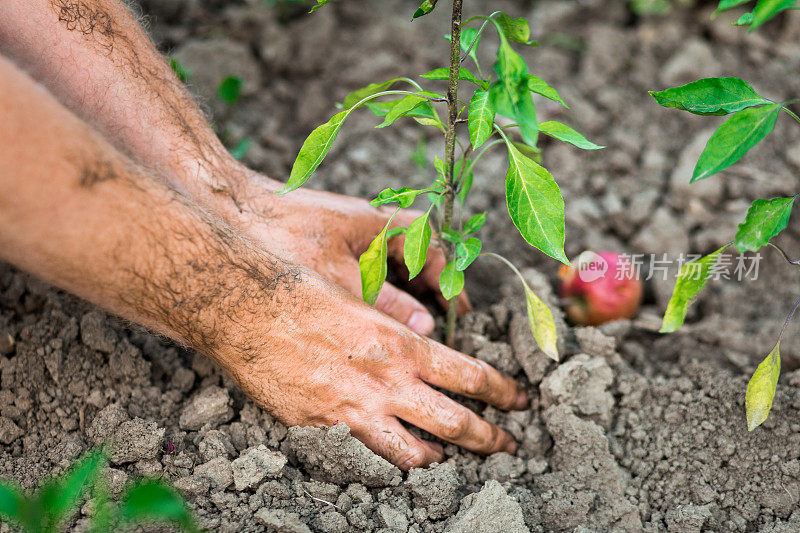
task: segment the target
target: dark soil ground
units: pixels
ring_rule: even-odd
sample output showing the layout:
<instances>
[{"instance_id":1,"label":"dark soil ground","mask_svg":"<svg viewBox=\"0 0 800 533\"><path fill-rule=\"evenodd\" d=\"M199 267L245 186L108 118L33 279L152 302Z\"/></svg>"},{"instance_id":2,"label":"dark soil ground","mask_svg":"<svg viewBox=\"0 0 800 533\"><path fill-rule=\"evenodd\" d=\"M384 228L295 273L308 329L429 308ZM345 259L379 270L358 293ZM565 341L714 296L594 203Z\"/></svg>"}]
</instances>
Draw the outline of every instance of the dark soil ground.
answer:
<instances>
[{"instance_id":1,"label":"dark soil ground","mask_svg":"<svg viewBox=\"0 0 800 533\"><path fill-rule=\"evenodd\" d=\"M131 476L150 475L166 477L183 491L205 527L217 531L444 531L448 532L591 531L800 531L800 384L798 326L791 326L783 344L784 368L771 417L759 430L746 432L743 403L748 376L770 348L798 287L792 266L766 251L757 281L712 283L694 307L683 330L665 337L655 332L675 278L649 280L646 304L638 318L591 329L562 326L564 362L557 366L537 351L527 328L519 285L494 263L478 263L468 278L477 311L462 320L459 346L527 383L534 399L529 411L507 414L472 401L469 406L511 431L522 444L516 456L501 453L484 459L449 445L446 463L404 475L351 438L346 429L287 428L257 408L209 361L106 314L0 263L0 473L29 487L62 469L96 442L114 441L110 486L117 492ZM800 160L800 137L792 123L781 121L772 136L726 173L688 187L692 166L719 118L693 116L657 107L645 91L681 84L703 76L734 75L750 80L759 92L776 100L800 96L800 19L796 11L754 36L728 25L729 16L711 22L712 4L681 6L664 16L636 16L622 0L480 1L465 2L468 15L501 9L531 18L540 47L524 51L533 70L558 88L570 105L569 111L540 101L540 121L557 117L608 148L586 153L545 141L544 160L560 184L567 204L567 249L570 257L587 248L646 253L710 252L730 240L751 199L795 193ZM305 134L332 113L334 103L351 90L373 81L424 72L445 62L446 9L410 24L414 1L361 2L337 0L310 18L291 8L270 7L260 1L150 0L142 6L154 39L192 72L192 85L233 141L246 135L254 143L245 161L282 180ZM422 133L409 123L376 132L374 117L358 114L346 126L312 186L353 195L371 196L387 185L427 184L433 170L420 171L409 158ZM526 247L504 214L504 153L489 153L479 165L471 209L489 211L485 246L513 259L554 310L555 262ZM228 114L212 99L215 85L228 74L242 77L246 96ZM792 225L779 240L792 255L800 254L800 236ZM91 506L87 505L72 527L84 529ZM440 152L440 139L429 137L431 153ZM487 47L483 68L490 68L492 47Z\"/></svg>"}]
</instances>

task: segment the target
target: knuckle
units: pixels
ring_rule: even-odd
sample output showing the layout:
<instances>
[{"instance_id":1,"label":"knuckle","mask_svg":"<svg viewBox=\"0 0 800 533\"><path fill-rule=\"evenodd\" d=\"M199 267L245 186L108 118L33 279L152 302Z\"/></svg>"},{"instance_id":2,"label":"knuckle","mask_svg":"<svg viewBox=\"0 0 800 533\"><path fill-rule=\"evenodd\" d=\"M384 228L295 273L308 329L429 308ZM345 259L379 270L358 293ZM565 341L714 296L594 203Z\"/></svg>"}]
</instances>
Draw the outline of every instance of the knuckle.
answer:
<instances>
[{"instance_id":1,"label":"knuckle","mask_svg":"<svg viewBox=\"0 0 800 533\"><path fill-rule=\"evenodd\" d=\"M490 386L488 371L482 365L476 364L472 364L468 368L464 377L463 385L464 391L467 395L476 396L484 396L489 392Z\"/></svg>"},{"instance_id":2,"label":"knuckle","mask_svg":"<svg viewBox=\"0 0 800 533\"><path fill-rule=\"evenodd\" d=\"M396 464L400 468L405 471L414 468L424 467L428 465L427 455L424 449L420 446L410 446L401 452L398 456Z\"/></svg>"},{"instance_id":3,"label":"knuckle","mask_svg":"<svg viewBox=\"0 0 800 533\"><path fill-rule=\"evenodd\" d=\"M440 422L440 436L446 440L451 441L457 441L466 435L469 428L469 422L470 418L469 413L460 409L447 412Z\"/></svg>"}]
</instances>

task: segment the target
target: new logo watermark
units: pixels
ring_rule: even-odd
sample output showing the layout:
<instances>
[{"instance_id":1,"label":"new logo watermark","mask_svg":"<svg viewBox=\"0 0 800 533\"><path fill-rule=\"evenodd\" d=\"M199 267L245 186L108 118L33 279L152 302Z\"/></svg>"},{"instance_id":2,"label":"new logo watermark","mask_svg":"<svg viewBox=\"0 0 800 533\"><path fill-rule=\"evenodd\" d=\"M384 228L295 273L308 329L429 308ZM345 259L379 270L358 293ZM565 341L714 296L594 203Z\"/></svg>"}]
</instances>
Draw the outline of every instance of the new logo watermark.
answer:
<instances>
[{"instance_id":1,"label":"new logo watermark","mask_svg":"<svg viewBox=\"0 0 800 533\"><path fill-rule=\"evenodd\" d=\"M686 278L699 280L702 274L702 264L696 261L704 257L700 254L680 254L676 257L670 257L668 253L661 254L619 254L617 263L613 273L616 280L627 279L634 277L646 280L657 279L667 280L670 276L675 278L684 266ZM723 254L718 257L716 262L709 267L707 274L707 280L757 280L761 258L761 253L749 254L740 253L736 255ZM604 277L609 271L609 264L603 257L592 251L583 251L573 262L580 279L584 282L592 282Z\"/></svg>"}]
</instances>

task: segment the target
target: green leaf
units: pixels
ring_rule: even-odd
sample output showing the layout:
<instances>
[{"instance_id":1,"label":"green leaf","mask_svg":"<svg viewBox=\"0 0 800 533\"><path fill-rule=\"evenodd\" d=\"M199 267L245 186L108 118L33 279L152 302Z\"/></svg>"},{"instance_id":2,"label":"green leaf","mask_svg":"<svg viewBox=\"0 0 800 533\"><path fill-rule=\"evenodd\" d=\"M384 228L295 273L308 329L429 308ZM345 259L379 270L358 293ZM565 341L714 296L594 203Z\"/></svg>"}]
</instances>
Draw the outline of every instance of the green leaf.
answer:
<instances>
[{"instance_id":1,"label":"green leaf","mask_svg":"<svg viewBox=\"0 0 800 533\"><path fill-rule=\"evenodd\" d=\"M755 15L751 12L748 12L741 15L737 20L732 23L733 26L746 26L751 24Z\"/></svg>"},{"instance_id":2,"label":"green leaf","mask_svg":"<svg viewBox=\"0 0 800 533\"><path fill-rule=\"evenodd\" d=\"M52 480L44 484L38 491L38 497L41 507L44 511L47 523L55 528L65 520L77 509L78 505L87 489L93 485L102 468L106 463L105 453L100 450L95 450L88 454L71 467L68 473L60 478Z\"/></svg>"},{"instance_id":3,"label":"green leaf","mask_svg":"<svg viewBox=\"0 0 800 533\"><path fill-rule=\"evenodd\" d=\"M771 19L779 13L797 6L797 0L758 0L753 12L753 18L750 27L749 32L753 31Z\"/></svg>"},{"instance_id":4,"label":"green leaf","mask_svg":"<svg viewBox=\"0 0 800 533\"><path fill-rule=\"evenodd\" d=\"M506 89L513 102L517 101L518 97L521 93L520 88L523 84L527 90L527 82L524 77L527 73L527 66L523 58L511 48L507 41L503 40L498 48L497 57L497 61L494 67L500 81Z\"/></svg>"},{"instance_id":5,"label":"green leaf","mask_svg":"<svg viewBox=\"0 0 800 533\"><path fill-rule=\"evenodd\" d=\"M309 12L310 13L312 13L319 9L325 5L332 1L333 0L317 0L318 3L314 6L313 6Z\"/></svg>"},{"instance_id":6,"label":"green leaf","mask_svg":"<svg viewBox=\"0 0 800 533\"><path fill-rule=\"evenodd\" d=\"M446 180L447 172L447 167L446 163L437 156L434 160L434 167L437 172L439 180L444 181Z\"/></svg>"},{"instance_id":7,"label":"green leaf","mask_svg":"<svg viewBox=\"0 0 800 533\"><path fill-rule=\"evenodd\" d=\"M366 98L387 90L393 86L394 84L404 80L401 78L395 78L379 83L373 83L367 86L352 92L346 96L342 103L342 108L346 110L351 108Z\"/></svg>"},{"instance_id":8,"label":"green leaf","mask_svg":"<svg viewBox=\"0 0 800 533\"><path fill-rule=\"evenodd\" d=\"M397 190L391 188L387 188L381 191L376 198L370 201L370 205L375 206L383 205L397 202L399 207L404 208L410 207L419 195L431 192L431 189L414 189L407 187L403 187Z\"/></svg>"},{"instance_id":9,"label":"green leaf","mask_svg":"<svg viewBox=\"0 0 800 533\"><path fill-rule=\"evenodd\" d=\"M409 280L415 278L421 271L425 264L432 233L429 221L430 210L423 215L414 220L409 226L406 232L403 252L404 254L404 261L409 271Z\"/></svg>"},{"instance_id":10,"label":"green leaf","mask_svg":"<svg viewBox=\"0 0 800 533\"><path fill-rule=\"evenodd\" d=\"M244 137L238 141L234 147L229 150L230 154L237 160L242 160L249 150L251 146L251 141L249 137Z\"/></svg>"},{"instance_id":11,"label":"green leaf","mask_svg":"<svg viewBox=\"0 0 800 533\"><path fill-rule=\"evenodd\" d=\"M720 254L727 248L728 244L712 253L701 258L684 264L679 271L675 287L664 316L660 332L667 333L677 330L684 322L689 306L695 297L705 286L713 268L716 264Z\"/></svg>"},{"instance_id":12,"label":"green leaf","mask_svg":"<svg viewBox=\"0 0 800 533\"><path fill-rule=\"evenodd\" d=\"M429 101L428 97L439 98L443 95L426 91L420 91L418 95L408 95L394 102L394 104L387 112L384 122L377 126L377 128L383 128L392 124L402 117L410 114L418 108Z\"/></svg>"},{"instance_id":13,"label":"green leaf","mask_svg":"<svg viewBox=\"0 0 800 533\"><path fill-rule=\"evenodd\" d=\"M748 431L752 431L766 420L772 407L774 397L780 372L780 340L768 355L758 366L748 384L745 401Z\"/></svg>"},{"instance_id":14,"label":"green leaf","mask_svg":"<svg viewBox=\"0 0 800 533\"><path fill-rule=\"evenodd\" d=\"M475 76L472 72L462 66L459 70L459 80L466 81L476 84L484 90L488 88L488 82L484 80L481 80ZM435 69L420 76L423 78L431 80L449 80L449 75L450 69L445 67Z\"/></svg>"},{"instance_id":15,"label":"green leaf","mask_svg":"<svg viewBox=\"0 0 800 533\"><path fill-rule=\"evenodd\" d=\"M465 241L459 242L456 246L456 253L455 266L457 270L464 271L477 258L481 251L482 247L482 242L475 237L471 237Z\"/></svg>"},{"instance_id":16,"label":"green leaf","mask_svg":"<svg viewBox=\"0 0 800 533\"><path fill-rule=\"evenodd\" d=\"M229 76L222 80L218 87L217 93L219 98L228 105L232 105L240 98L243 82L241 78L233 76Z\"/></svg>"},{"instance_id":17,"label":"green leaf","mask_svg":"<svg viewBox=\"0 0 800 533\"><path fill-rule=\"evenodd\" d=\"M359 268L361 276L363 300L370 305L374 305L378 297L381 288L387 276L387 224L371 243L368 248L359 258Z\"/></svg>"},{"instance_id":18,"label":"green leaf","mask_svg":"<svg viewBox=\"0 0 800 533\"><path fill-rule=\"evenodd\" d=\"M464 227L463 233L466 235L472 234L478 232L484 225L486 221L486 213L480 213L471 217L466 223Z\"/></svg>"},{"instance_id":19,"label":"green leaf","mask_svg":"<svg viewBox=\"0 0 800 533\"><path fill-rule=\"evenodd\" d=\"M708 177L730 166L740 159L751 148L759 142L772 131L781 109L781 105L772 104L759 107L745 109L735 113L716 130L709 140L695 168L691 182L695 182Z\"/></svg>"},{"instance_id":20,"label":"green leaf","mask_svg":"<svg viewBox=\"0 0 800 533\"><path fill-rule=\"evenodd\" d=\"M604 146L597 145L589 141L582 135L570 127L556 121L547 121L538 125L540 131L545 134L561 141L569 143L581 149L591 150L602 149Z\"/></svg>"},{"instance_id":21,"label":"green leaf","mask_svg":"<svg viewBox=\"0 0 800 533\"><path fill-rule=\"evenodd\" d=\"M530 40L530 30L528 22L525 18L521 18L513 19L504 13L500 13L496 19L504 35L511 41L527 45L535 45L536 43Z\"/></svg>"},{"instance_id":22,"label":"green leaf","mask_svg":"<svg viewBox=\"0 0 800 533\"><path fill-rule=\"evenodd\" d=\"M509 155L509 167L506 179L506 197L508 210L513 222L528 243L550 256L566 264L570 263L564 252L564 241L565 221L564 202L557 184L549 172L531 159L525 156L512 144L507 144Z\"/></svg>"},{"instance_id":23,"label":"green leaf","mask_svg":"<svg viewBox=\"0 0 800 533\"><path fill-rule=\"evenodd\" d=\"M552 313L545 303L534 293L523 279L524 290L525 289L527 313L532 333L540 349L549 357L558 363L559 357L557 346L557 333L555 323L553 319Z\"/></svg>"},{"instance_id":24,"label":"green leaf","mask_svg":"<svg viewBox=\"0 0 800 533\"><path fill-rule=\"evenodd\" d=\"M663 91L648 91L660 106L676 108L700 115L723 115L736 112L751 107L772 103L761 96L745 81L735 77L715 77L697 80L682 86L667 89Z\"/></svg>"},{"instance_id":25,"label":"green leaf","mask_svg":"<svg viewBox=\"0 0 800 533\"><path fill-rule=\"evenodd\" d=\"M558 103L568 108L569 107L561 97L556 90L539 77L530 74L526 74L525 78L528 90Z\"/></svg>"},{"instance_id":26,"label":"green leaf","mask_svg":"<svg viewBox=\"0 0 800 533\"><path fill-rule=\"evenodd\" d=\"M464 173L457 194L457 198L462 205L464 204L473 184L474 176L470 166L464 171ZM456 162L454 170L454 174L457 176L460 172L460 168L463 163L463 159Z\"/></svg>"},{"instance_id":27,"label":"green leaf","mask_svg":"<svg viewBox=\"0 0 800 533\"><path fill-rule=\"evenodd\" d=\"M428 126L433 126L443 130L444 126L434 108L427 101L404 115L415 120L419 123ZM377 116L381 117L385 117L390 111L402 98L384 102L369 102L365 103L366 107Z\"/></svg>"},{"instance_id":28,"label":"green leaf","mask_svg":"<svg viewBox=\"0 0 800 533\"><path fill-rule=\"evenodd\" d=\"M305 183L320 165L329 151L341 128L342 124L351 112L352 108L336 114L327 122L314 129L304 142L293 165L288 181L280 193L284 194L293 191Z\"/></svg>"},{"instance_id":29,"label":"green leaf","mask_svg":"<svg viewBox=\"0 0 800 533\"><path fill-rule=\"evenodd\" d=\"M462 234L455 230L450 229L440 231L440 237L446 241L456 244L460 243L464 240Z\"/></svg>"},{"instance_id":30,"label":"green leaf","mask_svg":"<svg viewBox=\"0 0 800 533\"><path fill-rule=\"evenodd\" d=\"M715 13L716 14L721 12L738 6L745 3L752 1L753 0L721 0Z\"/></svg>"},{"instance_id":31,"label":"green leaf","mask_svg":"<svg viewBox=\"0 0 800 533\"><path fill-rule=\"evenodd\" d=\"M468 117L468 123L470 140L475 150L485 143L491 135L493 130L495 114L487 91L480 90L476 90L473 95L470 102Z\"/></svg>"},{"instance_id":32,"label":"green leaf","mask_svg":"<svg viewBox=\"0 0 800 533\"><path fill-rule=\"evenodd\" d=\"M748 210L745 221L738 226L734 243L738 251L743 252L749 251L754 252L758 250L776 236L787 226L795 197L787 197L785 198L761 199L754 201Z\"/></svg>"},{"instance_id":33,"label":"green leaf","mask_svg":"<svg viewBox=\"0 0 800 533\"><path fill-rule=\"evenodd\" d=\"M459 271L456 267L455 261L449 261L441 273L439 282L442 295L446 300L450 300L460 294L464 287L464 275L463 271Z\"/></svg>"},{"instance_id":34,"label":"green leaf","mask_svg":"<svg viewBox=\"0 0 800 533\"><path fill-rule=\"evenodd\" d=\"M23 522L25 519L23 510L25 506L27 498L19 486L7 481L0 481L0 517L4 520L19 523Z\"/></svg>"},{"instance_id":35,"label":"green leaf","mask_svg":"<svg viewBox=\"0 0 800 533\"><path fill-rule=\"evenodd\" d=\"M413 15L413 19L429 14L435 7L438 0L426 0L422 2L422 3Z\"/></svg>"},{"instance_id":36,"label":"green leaf","mask_svg":"<svg viewBox=\"0 0 800 533\"><path fill-rule=\"evenodd\" d=\"M175 74L182 83L186 83L191 77L191 72L175 58L173 56L169 56L170 67Z\"/></svg>"},{"instance_id":37,"label":"green leaf","mask_svg":"<svg viewBox=\"0 0 800 533\"><path fill-rule=\"evenodd\" d=\"M122 498L120 506L120 515L123 522L133 524L148 521L154 521L169 522L180 525L184 530L193 532L199 531L185 502L179 493L161 481L155 480L143 480L137 482L126 491Z\"/></svg>"},{"instance_id":38,"label":"green leaf","mask_svg":"<svg viewBox=\"0 0 800 533\"><path fill-rule=\"evenodd\" d=\"M464 28L461 33L460 49L465 53L469 50L469 56L477 65L478 63L476 52L480 42L481 37L476 28ZM474 46L472 45L474 40Z\"/></svg>"}]
</instances>

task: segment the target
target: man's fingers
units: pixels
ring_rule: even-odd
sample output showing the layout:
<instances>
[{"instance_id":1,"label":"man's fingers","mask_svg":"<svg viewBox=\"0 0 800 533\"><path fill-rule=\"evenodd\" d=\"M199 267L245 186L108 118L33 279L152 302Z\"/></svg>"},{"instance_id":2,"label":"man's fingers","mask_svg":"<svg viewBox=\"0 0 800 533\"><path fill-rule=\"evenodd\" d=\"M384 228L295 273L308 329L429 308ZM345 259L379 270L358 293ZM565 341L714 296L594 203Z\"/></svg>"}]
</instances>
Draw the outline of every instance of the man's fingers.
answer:
<instances>
[{"instance_id":1,"label":"man's fingers","mask_svg":"<svg viewBox=\"0 0 800 533\"><path fill-rule=\"evenodd\" d=\"M352 433L363 442L369 448L403 470L420 467L425 467L434 462L441 462L444 457L442 445L421 440L413 435L394 417L387 417L378 422L369 424L361 430L356 428Z\"/></svg>"},{"instance_id":2,"label":"man's fingers","mask_svg":"<svg viewBox=\"0 0 800 533\"><path fill-rule=\"evenodd\" d=\"M511 435L497 426L486 421L470 410L421 382L417 382L402 393L399 404L395 406L395 414L410 423L443 439L475 452L486 455L503 451L513 454L516 450L516 443Z\"/></svg>"},{"instance_id":3,"label":"man's fingers","mask_svg":"<svg viewBox=\"0 0 800 533\"><path fill-rule=\"evenodd\" d=\"M453 350L433 341L429 341L430 350L426 350L419 360L419 377L426 382L464 396L481 400L502 409L524 409L527 404L527 396L515 380L502 374L486 363Z\"/></svg>"},{"instance_id":4,"label":"man's fingers","mask_svg":"<svg viewBox=\"0 0 800 533\"><path fill-rule=\"evenodd\" d=\"M421 303L407 293L388 283L384 283L376 302L376 308L399 321L417 333L426 336L432 333L435 325L433 317Z\"/></svg>"}]
</instances>

